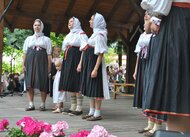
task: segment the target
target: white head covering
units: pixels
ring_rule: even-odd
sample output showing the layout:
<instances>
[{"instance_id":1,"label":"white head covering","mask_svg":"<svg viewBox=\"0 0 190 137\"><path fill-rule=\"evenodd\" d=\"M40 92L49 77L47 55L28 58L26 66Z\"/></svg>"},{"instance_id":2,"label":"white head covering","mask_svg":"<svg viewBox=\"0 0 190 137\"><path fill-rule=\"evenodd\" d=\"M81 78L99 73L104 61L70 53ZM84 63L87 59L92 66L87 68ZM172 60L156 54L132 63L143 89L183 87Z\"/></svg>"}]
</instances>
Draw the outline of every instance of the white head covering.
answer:
<instances>
[{"instance_id":1,"label":"white head covering","mask_svg":"<svg viewBox=\"0 0 190 137\"><path fill-rule=\"evenodd\" d=\"M93 33L100 33L106 36L107 36L107 32L105 19L104 18L101 14L97 13L94 15L93 26Z\"/></svg>"},{"instance_id":2,"label":"white head covering","mask_svg":"<svg viewBox=\"0 0 190 137\"><path fill-rule=\"evenodd\" d=\"M43 36L45 34L42 32L44 28L44 24L43 23L40 19L36 19L34 22L35 24L36 21L40 22L41 26L40 24L40 32L34 32L34 35L38 37ZM33 26L34 28L34 23Z\"/></svg>"},{"instance_id":3,"label":"white head covering","mask_svg":"<svg viewBox=\"0 0 190 137\"><path fill-rule=\"evenodd\" d=\"M74 28L70 29L70 32L73 33L81 33L83 31L81 27L81 24L78 18L74 17L72 17L74 22L73 27Z\"/></svg>"}]
</instances>

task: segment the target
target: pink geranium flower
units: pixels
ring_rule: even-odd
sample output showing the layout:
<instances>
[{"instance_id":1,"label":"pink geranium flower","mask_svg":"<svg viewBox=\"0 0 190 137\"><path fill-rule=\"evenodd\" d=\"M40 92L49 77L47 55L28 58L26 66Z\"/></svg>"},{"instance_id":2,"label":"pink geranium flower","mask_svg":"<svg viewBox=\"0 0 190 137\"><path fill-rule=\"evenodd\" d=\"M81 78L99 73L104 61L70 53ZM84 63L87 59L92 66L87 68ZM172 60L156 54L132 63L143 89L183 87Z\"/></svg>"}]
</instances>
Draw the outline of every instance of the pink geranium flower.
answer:
<instances>
[{"instance_id":1,"label":"pink geranium flower","mask_svg":"<svg viewBox=\"0 0 190 137\"><path fill-rule=\"evenodd\" d=\"M90 133L90 132L86 130L82 130L78 132L78 133L70 135L69 137L87 137Z\"/></svg>"},{"instance_id":2,"label":"pink geranium flower","mask_svg":"<svg viewBox=\"0 0 190 137\"><path fill-rule=\"evenodd\" d=\"M9 123L7 119L2 119L2 121L0 121L0 131L3 131L8 127Z\"/></svg>"},{"instance_id":3,"label":"pink geranium flower","mask_svg":"<svg viewBox=\"0 0 190 137\"><path fill-rule=\"evenodd\" d=\"M113 135L109 135L108 132L103 126L95 125L88 136L86 137L117 137Z\"/></svg>"},{"instance_id":4,"label":"pink geranium flower","mask_svg":"<svg viewBox=\"0 0 190 137\"><path fill-rule=\"evenodd\" d=\"M52 125L51 130L54 136L64 136L65 134L64 135L64 130L69 128L68 123L64 121L58 121L56 124Z\"/></svg>"},{"instance_id":5,"label":"pink geranium flower","mask_svg":"<svg viewBox=\"0 0 190 137\"><path fill-rule=\"evenodd\" d=\"M53 137L55 136L51 133L47 132L42 132L39 137Z\"/></svg>"}]
</instances>

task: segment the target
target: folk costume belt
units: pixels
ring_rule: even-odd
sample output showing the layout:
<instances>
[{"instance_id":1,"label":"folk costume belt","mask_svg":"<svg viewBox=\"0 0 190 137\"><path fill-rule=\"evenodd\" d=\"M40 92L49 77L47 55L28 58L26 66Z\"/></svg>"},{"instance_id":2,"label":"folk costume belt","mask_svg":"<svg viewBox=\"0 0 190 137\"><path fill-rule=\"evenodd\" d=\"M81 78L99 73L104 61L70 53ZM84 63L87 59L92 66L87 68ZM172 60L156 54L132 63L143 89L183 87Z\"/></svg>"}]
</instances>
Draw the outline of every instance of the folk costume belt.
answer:
<instances>
[{"instance_id":1,"label":"folk costume belt","mask_svg":"<svg viewBox=\"0 0 190 137\"><path fill-rule=\"evenodd\" d=\"M190 9L190 3L177 2L173 2L172 5L173 6L184 8L186 8Z\"/></svg>"},{"instance_id":2,"label":"folk costume belt","mask_svg":"<svg viewBox=\"0 0 190 137\"><path fill-rule=\"evenodd\" d=\"M93 48L95 47L88 44L81 50L84 51L85 51L89 48Z\"/></svg>"},{"instance_id":3,"label":"folk costume belt","mask_svg":"<svg viewBox=\"0 0 190 137\"><path fill-rule=\"evenodd\" d=\"M64 56L64 60L66 60L68 53L68 51L71 47L78 48L80 47L68 45L65 51Z\"/></svg>"},{"instance_id":4,"label":"folk costume belt","mask_svg":"<svg viewBox=\"0 0 190 137\"><path fill-rule=\"evenodd\" d=\"M32 46L31 49L35 49L37 51L41 50L45 50L46 49L39 46Z\"/></svg>"}]
</instances>

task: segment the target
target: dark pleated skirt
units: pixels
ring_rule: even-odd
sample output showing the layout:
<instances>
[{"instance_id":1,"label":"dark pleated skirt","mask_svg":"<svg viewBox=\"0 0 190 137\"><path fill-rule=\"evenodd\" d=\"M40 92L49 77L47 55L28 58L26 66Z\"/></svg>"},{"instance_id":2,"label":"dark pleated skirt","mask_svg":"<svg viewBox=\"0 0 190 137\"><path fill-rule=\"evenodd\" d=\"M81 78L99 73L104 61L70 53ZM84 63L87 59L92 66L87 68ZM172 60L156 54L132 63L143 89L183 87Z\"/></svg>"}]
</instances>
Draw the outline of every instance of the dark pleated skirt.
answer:
<instances>
[{"instance_id":1,"label":"dark pleated skirt","mask_svg":"<svg viewBox=\"0 0 190 137\"><path fill-rule=\"evenodd\" d=\"M135 83L135 89L134 94L133 107L138 108L142 108L143 94L143 77L146 63L146 59L139 57L138 65L137 70L137 75ZM141 51L139 55L140 57L141 55Z\"/></svg>"},{"instance_id":2,"label":"dark pleated skirt","mask_svg":"<svg viewBox=\"0 0 190 137\"><path fill-rule=\"evenodd\" d=\"M49 88L50 86L50 92L49 90L50 93L50 97L53 97L53 85L54 79L53 78L56 74L57 71L54 63L52 61L51 68L51 72L50 83Z\"/></svg>"},{"instance_id":3,"label":"dark pleated skirt","mask_svg":"<svg viewBox=\"0 0 190 137\"><path fill-rule=\"evenodd\" d=\"M25 78L26 87L27 89L31 88L35 89L39 89L39 90L44 92L48 92L48 58L47 54L45 49L42 49L38 51L35 49L33 49L29 48L26 55L25 66L26 67Z\"/></svg>"},{"instance_id":4,"label":"dark pleated skirt","mask_svg":"<svg viewBox=\"0 0 190 137\"><path fill-rule=\"evenodd\" d=\"M79 63L81 55L81 50L80 52L78 47L71 46L65 53L66 57L65 56L62 65L62 67L60 79L59 90L62 91L76 92L77 94L80 90L80 73L77 72L77 67Z\"/></svg>"},{"instance_id":5,"label":"dark pleated skirt","mask_svg":"<svg viewBox=\"0 0 190 137\"><path fill-rule=\"evenodd\" d=\"M159 34L152 39L150 57L148 61L145 70L145 74L146 76L144 80L146 82L143 86L143 91L145 91L145 112L151 113L162 114L166 114L186 116L190 116L190 26L190 9L184 8L175 7L173 6L168 16L164 19L162 21Z\"/></svg>"},{"instance_id":6,"label":"dark pleated skirt","mask_svg":"<svg viewBox=\"0 0 190 137\"><path fill-rule=\"evenodd\" d=\"M99 56L94 54L94 48L90 47L88 47L83 53L82 71L81 84L81 91L84 96L96 98L104 98L103 91L102 71L102 65L100 65L97 73L97 77L95 78L91 78L91 74L95 66L98 57Z\"/></svg>"}]
</instances>

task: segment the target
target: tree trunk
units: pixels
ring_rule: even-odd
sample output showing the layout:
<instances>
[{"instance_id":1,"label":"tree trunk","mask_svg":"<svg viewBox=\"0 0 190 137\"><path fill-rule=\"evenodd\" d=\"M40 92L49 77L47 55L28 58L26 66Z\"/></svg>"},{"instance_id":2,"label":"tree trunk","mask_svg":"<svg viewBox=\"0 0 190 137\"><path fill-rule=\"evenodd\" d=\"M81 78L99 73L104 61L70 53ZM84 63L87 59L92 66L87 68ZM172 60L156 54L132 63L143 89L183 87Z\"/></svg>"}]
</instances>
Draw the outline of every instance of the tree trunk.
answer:
<instances>
[{"instance_id":1,"label":"tree trunk","mask_svg":"<svg viewBox=\"0 0 190 137\"><path fill-rule=\"evenodd\" d=\"M119 67L122 66L122 54L118 54L118 59L119 63L118 61Z\"/></svg>"}]
</instances>

